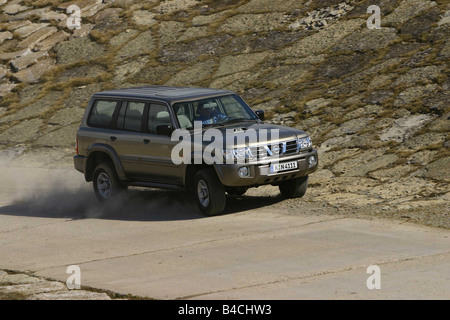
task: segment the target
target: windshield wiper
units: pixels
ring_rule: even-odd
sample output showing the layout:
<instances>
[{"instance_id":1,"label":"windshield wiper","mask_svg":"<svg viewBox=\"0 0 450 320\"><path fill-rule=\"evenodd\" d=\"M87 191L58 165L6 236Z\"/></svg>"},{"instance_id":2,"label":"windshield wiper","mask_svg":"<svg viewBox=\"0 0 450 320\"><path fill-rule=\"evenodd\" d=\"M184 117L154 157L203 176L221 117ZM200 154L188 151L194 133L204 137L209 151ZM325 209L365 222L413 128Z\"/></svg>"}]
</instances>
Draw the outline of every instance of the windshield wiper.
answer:
<instances>
[{"instance_id":1,"label":"windshield wiper","mask_svg":"<svg viewBox=\"0 0 450 320\"><path fill-rule=\"evenodd\" d=\"M221 122L226 124L228 123L241 122L257 121L257 119L253 119L239 118L233 118L235 119L231 119L225 122Z\"/></svg>"},{"instance_id":2,"label":"windshield wiper","mask_svg":"<svg viewBox=\"0 0 450 320\"><path fill-rule=\"evenodd\" d=\"M227 121L222 122L210 123L206 124L202 124L202 127L207 127L220 126L224 126L227 124L237 122L245 122L252 121L250 122L258 121L258 119L251 119L239 118L235 118ZM187 129L189 130L194 128L195 127L191 127Z\"/></svg>"},{"instance_id":3,"label":"windshield wiper","mask_svg":"<svg viewBox=\"0 0 450 320\"><path fill-rule=\"evenodd\" d=\"M216 122L218 123L214 123L202 124L203 127L216 126L223 126L225 125L221 122Z\"/></svg>"}]
</instances>

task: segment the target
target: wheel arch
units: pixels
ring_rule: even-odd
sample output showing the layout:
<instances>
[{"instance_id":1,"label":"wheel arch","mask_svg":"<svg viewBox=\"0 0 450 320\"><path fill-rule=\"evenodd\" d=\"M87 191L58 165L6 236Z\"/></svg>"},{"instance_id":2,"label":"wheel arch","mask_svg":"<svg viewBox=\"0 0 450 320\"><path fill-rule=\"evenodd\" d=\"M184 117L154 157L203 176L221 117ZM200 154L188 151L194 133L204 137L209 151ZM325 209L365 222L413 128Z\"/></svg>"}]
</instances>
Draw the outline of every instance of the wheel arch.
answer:
<instances>
[{"instance_id":1,"label":"wheel arch","mask_svg":"<svg viewBox=\"0 0 450 320\"><path fill-rule=\"evenodd\" d=\"M214 171L221 182L222 184L222 178L214 164L207 164L204 162L200 163L202 164L190 164L186 165L184 175L184 184L185 188L188 192L192 191L192 186L194 179L195 174L200 170L208 168L213 168Z\"/></svg>"},{"instance_id":2,"label":"wheel arch","mask_svg":"<svg viewBox=\"0 0 450 320\"><path fill-rule=\"evenodd\" d=\"M106 162L112 164L120 180L126 180L126 176L119 158L117 154L111 146L102 144L93 144L88 148L87 153L87 158L85 166L85 177L86 181L92 181L95 168L99 163Z\"/></svg>"}]
</instances>

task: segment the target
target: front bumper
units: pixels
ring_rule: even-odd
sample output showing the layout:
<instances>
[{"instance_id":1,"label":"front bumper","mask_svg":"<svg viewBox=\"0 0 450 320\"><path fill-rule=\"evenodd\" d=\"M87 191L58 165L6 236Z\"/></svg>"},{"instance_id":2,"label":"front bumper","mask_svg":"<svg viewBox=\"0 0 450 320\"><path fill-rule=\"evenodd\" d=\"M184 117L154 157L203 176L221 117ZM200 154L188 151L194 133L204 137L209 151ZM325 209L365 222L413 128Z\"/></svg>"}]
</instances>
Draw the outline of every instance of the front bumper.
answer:
<instances>
[{"instance_id":1,"label":"front bumper","mask_svg":"<svg viewBox=\"0 0 450 320\"><path fill-rule=\"evenodd\" d=\"M231 187L243 186L244 187L250 187L267 184L275 184L285 180L305 176L317 170L318 166L318 157L316 149L310 152L302 153L287 157L280 158L275 162L279 163L297 161L297 169L274 173L270 173L270 166L272 163L268 162L260 164L227 164L215 165L216 171L223 185ZM250 171L248 177L240 177L238 174L238 169L246 165ZM312 155L315 157L317 161L315 165L309 168L309 159Z\"/></svg>"}]
</instances>

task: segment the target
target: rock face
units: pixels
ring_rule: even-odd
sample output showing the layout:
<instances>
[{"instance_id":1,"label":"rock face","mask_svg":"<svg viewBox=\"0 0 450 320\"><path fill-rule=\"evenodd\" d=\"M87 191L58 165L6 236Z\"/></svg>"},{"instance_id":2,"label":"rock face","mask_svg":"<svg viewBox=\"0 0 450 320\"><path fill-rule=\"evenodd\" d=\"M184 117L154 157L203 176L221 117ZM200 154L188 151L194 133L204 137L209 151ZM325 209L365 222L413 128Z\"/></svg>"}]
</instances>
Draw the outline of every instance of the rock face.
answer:
<instances>
[{"instance_id":1,"label":"rock face","mask_svg":"<svg viewBox=\"0 0 450 320\"><path fill-rule=\"evenodd\" d=\"M292 126L308 132L320 154L320 169L313 192L331 203L380 203L409 205L414 201L434 203L429 195L440 197L450 192L448 183L450 83L448 59L450 55L450 8L445 1L413 0L348 1L290 0L275 2L270 0L230 1L165 0L139 1L122 0L110 1L87 0L66 2L44 1L0 1L0 151L21 144L25 149L39 147L60 149L73 147L75 131L91 94L105 89L146 84L202 86L235 90L255 109L265 109L269 121ZM381 29L367 29L367 8L374 4L381 8ZM73 3L81 9L81 27L71 30L66 23L74 17L66 10Z\"/></svg>"},{"instance_id":2,"label":"rock face","mask_svg":"<svg viewBox=\"0 0 450 320\"><path fill-rule=\"evenodd\" d=\"M364 20L360 19L355 19L351 20L347 20L333 24L319 32L313 34L302 39L293 45L283 50L278 54L281 56L296 57L313 55L323 52L337 44L348 35L360 29Z\"/></svg>"},{"instance_id":3,"label":"rock face","mask_svg":"<svg viewBox=\"0 0 450 320\"><path fill-rule=\"evenodd\" d=\"M55 61L52 59L45 59L41 60L30 68L25 69L13 74L12 79L24 83L38 83L46 72L55 65Z\"/></svg>"},{"instance_id":4,"label":"rock face","mask_svg":"<svg viewBox=\"0 0 450 320\"><path fill-rule=\"evenodd\" d=\"M425 177L443 181L450 182L450 157L445 157L447 158L441 158L429 164L424 168L423 173Z\"/></svg>"},{"instance_id":5,"label":"rock face","mask_svg":"<svg viewBox=\"0 0 450 320\"><path fill-rule=\"evenodd\" d=\"M64 41L59 43L55 46L55 51L58 57L58 64L67 64L76 62L82 60L89 60L93 58L101 56L105 50L102 46L92 41L88 38L75 38L68 41Z\"/></svg>"},{"instance_id":6,"label":"rock face","mask_svg":"<svg viewBox=\"0 0 450 320\"><path fill-rule=\"evenodd\" d=\"M150 31L147 31L140 34L135 38L129 42L119 50L116 57L117 61L121 61L134 56L143 54L151 52L154 47L154 37Z\"/></svg>"},{"instance_id":7,"label":"rock face","mask_svg":"<svg viewBox=\"0 0 450 320\"><path fill-rule=\"evenodd\" d=\"M21 4L11 4L4 6L2 10L5 13L9 15L15 15L18 13L26 10L29 9L28 7L20 5Z\"/></svg>"},{"instance_id":8,"label":"rock face","mask_svg":"<svg viewBox=\"0 0 450 320\"><path fill-rule=\"evenodd\" d=\"M23 56L16 58L10 61L10 64L14 71L18 71L22 70L35 63L40 59L49 55L46 51L39 51L37 52L33 52L27 55L23 55Z\"/></svg>"},{"instance_id":9,"label":"rock face","mask_svg":"<svg viewBox=\"0 0 450 320\"><path fill-rule=\"evenodd\" d=\"M411 116L406 116L402 118L396 120L391 127L386 129L385 131L380 134L380 139L383 141L387 141L392 140L398 142L403 142L406 138L410 136L421 128L427 123L433 119L428 115L413 115Z\"/></svg>"},{"instance_id":10,"label":"rock face","mask_svg":"<svg viewBox=\"0 0 450 320\"><path fill-rule=\"evenodd\" d=\"M327 7L312 11L307 13L307 16L300 19L289 25L289 28L296 30L302 28L309 30L317 30L321 29L325 27L330 23L338 19L347 14L347 12L351 11L354 7L344 2L343 2L331 7Z\"/></svg>"},{"instance_id":11,"label":"rock face","mask_svg":"<svg viewBox=\"0 0 450 320\"><path fill-rule=\"evenodd\" d=\"M11 32L7 31L5 32L0 32L0 44L4 42L5 40L9 40L13 38L13 34Z\"/></svg>"}]
</instances>

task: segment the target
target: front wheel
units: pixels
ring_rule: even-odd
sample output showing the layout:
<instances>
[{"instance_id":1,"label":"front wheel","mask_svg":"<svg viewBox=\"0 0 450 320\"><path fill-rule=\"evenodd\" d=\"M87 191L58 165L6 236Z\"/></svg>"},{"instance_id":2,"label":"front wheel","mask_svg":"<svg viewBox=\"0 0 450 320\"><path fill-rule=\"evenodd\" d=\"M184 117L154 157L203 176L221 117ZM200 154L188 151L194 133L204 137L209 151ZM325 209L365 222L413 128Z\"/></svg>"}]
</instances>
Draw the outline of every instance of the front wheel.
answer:
<instances>
[{"instance_id":1,"label":"front wheel","mask_svg":"<svg viewBox=\"0 0 450 320\"><path fill-rule=\"evenodd\" d=\"M306 192L308 183L308 176L303 176L305 177L301 177L284 181L280 183L279 188L282 195L286 198L300 198L304 196Z\"/></svg>"},{"instance_id":2,"label":"front wheel","mask_svg":"<svg viewBox=\"0 0 450 320\"><path fill-rule=\"evenodd\" d=\"M194 181L194 188L196 200L198 206L202 213L208 216L216 215L220 213L224 210L226 201L225 193L225 189L217 176L213 168L209 168L207 169L203 169L199 171L195 174Z\"/></svg>"},{"instance_id":3,"label":"front wheel","mask_svg":"<svg viewBox=\"0 0 450 320\"><path fill-rule=\"evenodd\" d=\"M93 176L93 184L95 193L98 200L103 203L109 202L115 197L126 190L126 187L122 185L118 177L113 168L109 164L105 163L101 163L95 168Z\"/></svg>"}]
</instances>

